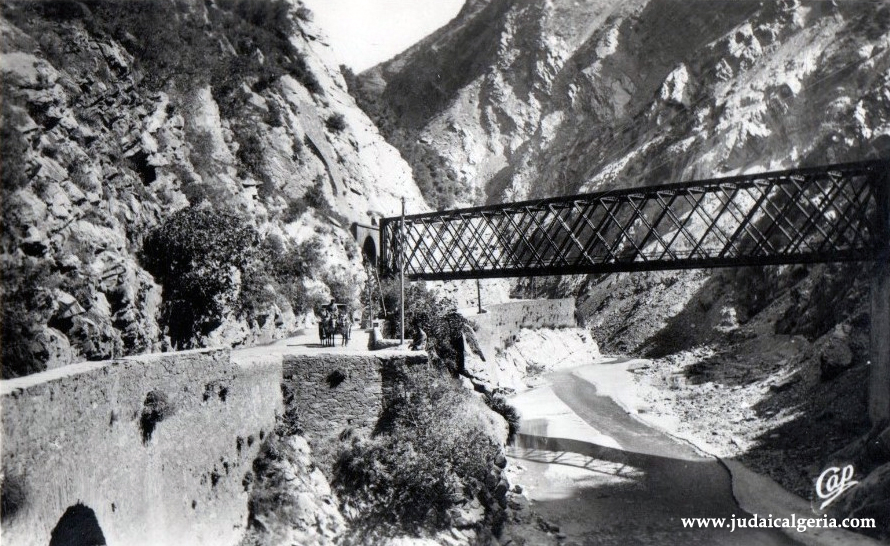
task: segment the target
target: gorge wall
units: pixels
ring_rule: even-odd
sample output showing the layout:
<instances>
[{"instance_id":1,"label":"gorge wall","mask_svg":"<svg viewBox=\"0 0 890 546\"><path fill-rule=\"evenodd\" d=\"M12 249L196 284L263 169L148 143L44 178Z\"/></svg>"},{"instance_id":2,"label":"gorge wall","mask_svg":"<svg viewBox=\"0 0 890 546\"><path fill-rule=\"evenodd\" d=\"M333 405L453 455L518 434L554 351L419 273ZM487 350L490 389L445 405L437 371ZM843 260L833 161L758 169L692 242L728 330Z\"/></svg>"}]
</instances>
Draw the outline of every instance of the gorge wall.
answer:
<instances>
[{"instance_id":1,"label":"gorge wall","mask_svg":"<svg viewBox=\"0 0 890 546\"><path fill-rule=\"evenodd\" d=\"M2 74L2 229L0 259L2 263L4 378L85 360L97 360L186 346L246 345L277 338L292 330L312 304L332 298L356 301L365 276L360 250L347 231L349 224L396 213L404 196L412 212L427 210L408 166L352 101L322 32L311 23L312 14L298 3L237 1L163 3L147 0L127 4L108 0L8 2L0 19L0 70ZM186 209L231 213L244 221L276 255L298 264L287 282L250 278L249 271L224 262L218 271L197 273L228 287L235 297L219 298L217 317L185 341L172 340L165 312L174 296L147 268L140 251L145 234ZM239 297L252 291L247 305L235 305Z\"/></svg>"},{"instance_id":2,"label":"gorge wall","mask_svg":"<svg viewBox=\"0 0 890 546\"><path fill-rule=\"evenodd\" d=\"M888 153L888 65L890 61L890 6L880 3L785 0L769 2L743 0L719 7L675 0L661 1L471 0L452 22L405 52L349 81L351 91L411 164L424 192L436 205L477 204L567 194L878 157Z\"/></svg>"},{"instance_id":3,"label":"gorge wall","mask_svg":"<svg viewBox=\"0 0 890 546\"><path fill-rule=\"evenodd\" d=\"M434 207L481 204L884 157L890 155L890 4L785 0L775 2L741 1L713 6L679 0L592 1L544 0L473 0L447 25L402 54L348 81L352 93L412 166L417 182ZM716 315L677 339L673 350L705 343L754 318L772 302L785 308L771 320L773 333L821 338L839 325L868 332L867 263L848 266L779 267L729 271L715 275L701 271L562 278L545 283L550 296L577 295L579 315L606 351L617 352L665 352L662 333L684 312ZM702 308L689 308L692 302L704 301Z\"/></svg>"}]
</instances>

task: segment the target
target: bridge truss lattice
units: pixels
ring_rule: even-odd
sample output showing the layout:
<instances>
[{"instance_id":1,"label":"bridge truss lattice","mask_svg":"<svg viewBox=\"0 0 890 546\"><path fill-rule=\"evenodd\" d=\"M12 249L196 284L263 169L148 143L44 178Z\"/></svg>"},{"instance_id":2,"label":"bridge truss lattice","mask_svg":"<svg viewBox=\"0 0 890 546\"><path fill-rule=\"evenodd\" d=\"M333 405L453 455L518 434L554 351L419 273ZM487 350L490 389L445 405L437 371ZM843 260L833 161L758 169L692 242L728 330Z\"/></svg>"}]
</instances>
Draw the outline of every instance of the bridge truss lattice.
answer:
<instances>
[{"instance_id":1,"label":"bridge truss lattice","mask_svg":"<svg viewBox=\"0 0 890 546\"><path fill-rule=\"evenodd\" d=\"M400 256L404 250L406 279L438 280L576 274L866 260L886 258L890 241L890 191L888 179L889 162L873 161L670 184L406 216L387 218L381 222L381 253L379 265L384 274L398 274Z\"/></svg>"}]
</instances>

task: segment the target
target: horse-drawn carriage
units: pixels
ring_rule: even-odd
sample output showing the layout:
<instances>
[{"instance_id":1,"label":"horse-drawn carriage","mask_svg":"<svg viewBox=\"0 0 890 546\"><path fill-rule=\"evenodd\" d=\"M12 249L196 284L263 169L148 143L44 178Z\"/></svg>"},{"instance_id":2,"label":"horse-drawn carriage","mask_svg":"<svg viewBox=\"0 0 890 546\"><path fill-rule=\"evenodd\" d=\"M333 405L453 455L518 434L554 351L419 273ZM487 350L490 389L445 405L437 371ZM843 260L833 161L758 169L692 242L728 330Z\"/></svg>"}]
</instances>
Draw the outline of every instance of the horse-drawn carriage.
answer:
<instances>
[{"instance_id":1,"label":"horse-drawn carriage","mask_svg":"<svg viewBox=\"0 0 890 546\"><path fill-rule=\"evenodd\" d=\"M341 345L346 346L350 339L352 323L352 314L346 304L332 303L322 308L318 324L320 341L323 346L335 346L335 336L339 334L342 338Z\"/></svg>"}]
</instances>

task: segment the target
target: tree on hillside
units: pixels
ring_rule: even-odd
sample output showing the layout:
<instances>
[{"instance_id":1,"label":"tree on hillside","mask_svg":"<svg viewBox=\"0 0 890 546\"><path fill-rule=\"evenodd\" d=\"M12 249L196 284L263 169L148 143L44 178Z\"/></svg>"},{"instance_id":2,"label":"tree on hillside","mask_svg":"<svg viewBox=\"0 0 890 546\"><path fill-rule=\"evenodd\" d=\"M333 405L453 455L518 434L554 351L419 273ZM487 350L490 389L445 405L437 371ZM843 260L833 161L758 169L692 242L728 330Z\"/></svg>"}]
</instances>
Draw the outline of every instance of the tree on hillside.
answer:
<instances>
[{"instance_id":1,"label":"tree on hillside","mask_svg":"<svg viewBox=\"0 0 890 546\"><path fill-rule=\"evenodd\" d=\"M240 298L243 287L250 285L263 285L263 280L255 277L266 275L261 250L262 239L254 227L248 224L245 218L231 212L190 207L175 213L164 222L149 232L144 239L141 254L142 264L164 287L164 300L160 320L174 345L181 348L195 346L200 338L219 326L229 310L242 311L244 302Z\"/></svg>"}]
</instances>

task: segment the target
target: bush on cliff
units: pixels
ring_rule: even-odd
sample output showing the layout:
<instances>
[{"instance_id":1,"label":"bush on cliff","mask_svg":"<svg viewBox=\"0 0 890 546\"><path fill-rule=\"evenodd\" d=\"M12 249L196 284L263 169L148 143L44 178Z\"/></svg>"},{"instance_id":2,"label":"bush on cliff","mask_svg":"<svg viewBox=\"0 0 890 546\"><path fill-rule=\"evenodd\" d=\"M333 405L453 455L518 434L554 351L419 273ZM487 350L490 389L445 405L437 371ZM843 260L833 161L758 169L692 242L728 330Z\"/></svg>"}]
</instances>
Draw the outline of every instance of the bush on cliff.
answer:
<instances>
[{"instance_id":1,"label":"bush on cliff","mask_svg":"<svg viewBox=\"0 0 890 546\"><path fill-rule=\"evenodd\" d=\"M319 237L310 237L304 241L286 250L281 243L273 239L267 241L268 259L280 292L286 297L295 313L309 312L321 304L327 303L326 298L309 292L303 282L305 278L322 276L325 265L324 260L325 248L324 243Z\"/></svg>"},{"instance_id":2,"label":"bush on cliff","mask_svg":"<svg viewBox=\"0 0 890 546\"><path fill-rule=\"evenodd\" d=\"M468 323L464 317L457 312L456 305L452 300L440 297L420 284L405 287L405 334L407 339L415 339L421 329L427 336L427 349L433 362L439 366L447 368L455 376L461 371L463 360L463 334L468 328ZM399 283L393 279L382 282L384 304L386 311L387 337L398 337L398 330L401 314L399 302Z\"/></svg>"},{"instance_id":3,"label":"bush on cliff","mask_svg":"<svg viewBox=\"0 0 890 546\"><path fill-rule=\"evenodd\" d=\"M453 301L440 297L420 284L406 287L405 297L406 335L408 339L415 339L421 329L427 334L427 350L433 363L439 367L447 370L456 378L464 372L464 338L475 344L474 334L467 319L458 312ZM398 337L397 329L401 313L399 303L399 286L395 280L384 281L382 286L389 337ZM518 430L520 418L517 410L502 397L487 392L484 400L490 409L501 415L509 425L509 436L511 440Z\"/></svg>"},{"instance_id":4,"label":"bush on cliff","mask_svg":"<svg viewBox=\"0 0 890 546\"><path fill-rule=\"evenodd\" d=\"M228 310L244 311L249 303L252 309L262 304L263 290L254 289L248 297L242 297L242 287L264 287L267 281L259 234L244 218L234 213L211 209L190 207L174 213L163 223L150 231L144 239L141 254L142 265L164 286L164 302L160 319L174 345L182 348L196 346L199 336L206 335L221 324Z\"/></svg>"},{"instance_id":5,"label":"bush on cliff","mask_svg":"<svg viewBox=\"0 0 890 546\"><path fill-rule=\"evenodd\" d=\"M383 414L374 437L370 439L352 439L341 452L335 464L333 482L343 500L345 514L356 534L367 538L369 533L378 538L409 532L414 534L444 528L452 524L449 511L457 505L476 499L492 500L490 474L504 438L497 422L481 401L447 373L432 367L415 367L397 373L391 393L386 400Z\"/></svg>"},{"instance_id":6,"label":"bush on cliff","mask_svg":"<svg viewBox=\"0 0 890 546\"><path fill-rule=\"evenodd\" d=\"M164 300L159 321L174 346L181 348L201 346L202 338L221 325L230 314L248 321L256 320L268 312L271 306L288 307L295 313L307 312L325 301L327 294L318 290L313 293L307 290L305 280L313 279L326 285L332 296L340 301L352 301L353 286L347 286L327 269L324 244L320 238L314 237L289 247L279 236L262 237L244 216L234 212L201 206L192 206L176 212L145 235L140 253L140 262L164 288Z\"/></svg>"},{"instance_id":7,"label":"bush on cliff","mask_svg":"<svg viewBox=\"0 0 890 546\"><path fill-rule=\"evenodd\" d=\"M489 393L485 393L485 401L489 408L503 417L507 423L508 427L508 432L507 441L511 443L519 429L521 418L519 411L513 406L502 396Z\"/></svg>"},{"instance_id":8,"label":"bush on cliff","mask_svg":"<svg viewBox=\"0 0 890 546\"><path fill-rule=\"evenodd\" d=\"M36 373L46 369L46 362L49 357L40 344L34 342L41 333L39 325L48 323L52 315L52 291L59 286L61 279L59 275L52 272L46 263L32 258L26 258L23 262L19 263L3 258L0 262L3 271L2 280L2 298L0 298L0 338L2 350L0 370L4 379Z\"/></svg>"}]
</instances>

